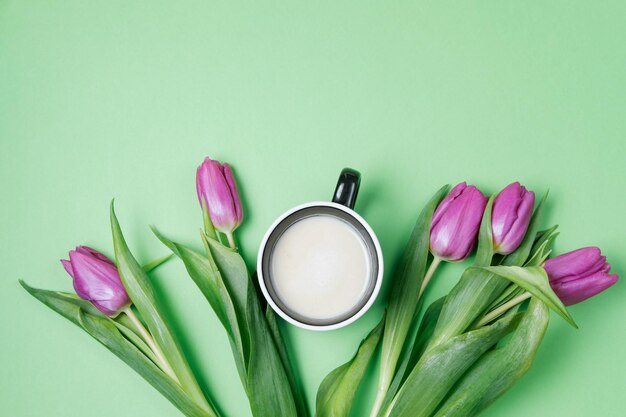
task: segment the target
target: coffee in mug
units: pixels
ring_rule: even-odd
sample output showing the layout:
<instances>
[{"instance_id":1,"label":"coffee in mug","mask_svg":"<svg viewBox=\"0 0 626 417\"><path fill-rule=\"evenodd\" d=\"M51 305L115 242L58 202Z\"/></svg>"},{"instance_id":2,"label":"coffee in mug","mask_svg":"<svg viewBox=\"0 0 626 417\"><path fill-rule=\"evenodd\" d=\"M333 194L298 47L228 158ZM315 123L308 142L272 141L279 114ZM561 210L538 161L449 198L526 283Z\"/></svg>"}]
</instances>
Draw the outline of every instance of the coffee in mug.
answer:
<instances>
[{"instance_id":1,"label":"coffee in mug","mask_svg":"<svg viewBox=\"0 0 626 417\"><path fill-rule=\"evenodd\" d=\"M376 236L364 219L352 210L360 183L360 173L350 169L344 169L338 182L333 202L318 202L303 204L288 211L278 218L265 235L258 258L258 273L260 286L271 307L286 320L301 327L316 330L327 330L344 326L360 317L374 301L381 284L383 268L382 255Z\"/></svg>"}]
</instances>

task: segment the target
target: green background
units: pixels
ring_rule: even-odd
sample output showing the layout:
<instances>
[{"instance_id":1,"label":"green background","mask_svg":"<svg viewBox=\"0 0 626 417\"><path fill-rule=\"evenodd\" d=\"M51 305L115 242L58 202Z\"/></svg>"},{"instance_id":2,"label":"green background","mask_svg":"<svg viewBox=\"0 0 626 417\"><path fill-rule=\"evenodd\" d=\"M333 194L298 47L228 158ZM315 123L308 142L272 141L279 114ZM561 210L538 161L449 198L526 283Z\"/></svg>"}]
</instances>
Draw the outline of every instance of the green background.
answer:
<instances>
[{"instance_id":1,"label":"green background","mask_svg":"<svg viewBox=\"0 0 626 417\"><path fill-rule=\"evenodd\" d=\"M363 171L363 183L357 207L379 235L389 272L393 269L421 206L441 184L469 180L489 195L515 179L541 194L551 188L546 226L560 223L557 253L588 245L600 245L618 273L626 272L624 157L626 150L626 3L622 1L317 2L101 1L34 1L0 0L0 177L3 185L0 212L0 411L3 416L176 416L178 412L148 384L84 333L37 302L18 286L18 277L38 287L70 290L71 282L58 262L75 244L88 244L112 255L107 203L115 196L120 220L135 255L144 261L167 253L147 229L149 223L177 238L200 247L197 231L201 224L194 183L195 168L206 154L233 164L245 201L246 219L238 234L246 260L252 267L262 234L277 215L298 203L329 198L341 167L350 166ZM488 416L623 416L626 379L626 288L621 281L611 290L570 310L581 327L576 332L555 316L530 374L483 415ZM153 276L204 386L208 387L227 416L250 416L224 333L209 307L177 260L158 270ZM338 331L317 334L284 325L311 404L322 377L353 354L358 342L381 316L389 280L375 306L361 321ZM453 286L465 264L443 266L427 296L432 300ZM365 416L376 372L371 372L353 416Z\"/></svg>"}]
</instances>

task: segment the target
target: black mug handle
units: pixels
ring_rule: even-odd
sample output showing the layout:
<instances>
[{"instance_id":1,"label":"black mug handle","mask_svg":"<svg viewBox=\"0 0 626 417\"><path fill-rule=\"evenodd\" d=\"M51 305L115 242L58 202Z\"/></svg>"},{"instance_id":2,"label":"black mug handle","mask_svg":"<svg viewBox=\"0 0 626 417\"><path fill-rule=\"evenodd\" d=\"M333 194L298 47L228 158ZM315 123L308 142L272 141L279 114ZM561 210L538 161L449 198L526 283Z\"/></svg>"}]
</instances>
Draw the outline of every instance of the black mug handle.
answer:
<instances>
[{"instance_id":1,"label":"black mug handle","mask_svg":"<svg viewBox=\"0 0 626 417\"><path fill-rule=\"evenodd\" d=\"M352 210L354 207L359 189L361 176L359 172L350 168L344 168L339 177L332 201L333 202L346 206Z\"/></svg>"}]
</instances>

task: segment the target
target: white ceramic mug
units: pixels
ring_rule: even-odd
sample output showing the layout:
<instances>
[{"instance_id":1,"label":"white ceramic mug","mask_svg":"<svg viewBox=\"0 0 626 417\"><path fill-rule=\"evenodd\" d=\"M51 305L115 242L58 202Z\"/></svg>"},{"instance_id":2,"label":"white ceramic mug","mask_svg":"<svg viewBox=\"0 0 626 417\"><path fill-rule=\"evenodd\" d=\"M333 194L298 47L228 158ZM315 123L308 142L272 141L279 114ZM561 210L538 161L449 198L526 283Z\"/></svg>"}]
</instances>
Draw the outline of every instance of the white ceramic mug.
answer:
<instances>
[{"instance_id":1,"label":"white ceramic mug","mask_svg":"<svg viewBox=\"0 0 626 417\"><path fill-rule=\"evenodd\" d=\"M299 205L280 215L267 231L261 243L257 261L257 272L260 287L268 303L275 312L288 322L302 328L319 331L336 329L348 325L363 315L375 301L381 286L384 267L382 253L377 237L367 222L353 210L360 184L360 173L347 167L341 173L331 202L312 202ZM296 234L297 229L309 228L309 235ZM297 265L297 269L285 270L282 264ZM316 236L314 241L306 241L309 236ZM292 274L297 271L307 279ZM328 276L333 279L324 281ZM287 293L294 294L286 298Z\"/></svg>"}]
</instances>

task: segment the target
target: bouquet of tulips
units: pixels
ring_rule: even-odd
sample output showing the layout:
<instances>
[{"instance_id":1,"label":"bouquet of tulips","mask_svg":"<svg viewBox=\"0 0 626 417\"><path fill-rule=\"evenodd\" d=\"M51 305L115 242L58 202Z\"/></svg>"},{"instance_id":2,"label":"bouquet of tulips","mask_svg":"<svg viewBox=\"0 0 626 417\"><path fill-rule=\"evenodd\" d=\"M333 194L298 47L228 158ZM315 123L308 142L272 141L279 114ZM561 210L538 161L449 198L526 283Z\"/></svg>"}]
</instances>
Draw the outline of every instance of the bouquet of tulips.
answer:
<instances>
[{"instance_id":1,"label":"bouquet of tulips","mask_svg":"<svg viewBox=\"0 0 626 417\"><path fill-rule=\"evenodd\" d=\"M371 359L371 352L362 352L364 346L382 341L379 382L371 417L461 417L477 415L510 388L530 367L547 328L550 308L576 328L565 306L580 302L608 288L618 280L598 248L588 247L550 258L557 227L541 230L540 221L547 194L534 209L535 195L516 181L488 200L474 185L457 184L446 196L447 187L440 189L421 212L394 278L383 332L377 329L368 336L355 358L327 376L323 386L338 376L363 367ZM469 257L477 242L477 251L473 264L465 269L459 281L449 293L431 304L417 323L423 294L441 262L461 262ZM337 417L348 415L352 399L321 390L318 394L318 414ZM324 412L324 405L330 399L345 411ZM415 325L418 331L410 332Z\"/></svg>"},{"instance_id":2,"label":"bouquet of tulips","mask_svg":"<svg viewBox=\"0 0 626 417\"><path fill-rule=\"evenodd\" d=\"M461 183L446 195L447 187L440 189L421 212L393 280L386 314L359 347L353 359L331 372L320 384L314 415L336 417L348 416L359 385L378 345L382 342L378 390L370 416L470 416L479 413L512 386L528 370L545 332L551 308L575 326L565 306L582 301L613 285L619 277L609 273L610 266L597 248L585 248L549 259L557 227L541 230L540 218L545 196L534 210L534 194L515 182L488 201L476 187ZM173 255L179 258L221 322L232 349L234 360L254 417L309 417L308 406L291 365L275 314L264 303L238 250L234 233L243 220L243 210L230 166L206 158L197 171L196 186L203 217L200 251L172 240L153 228L154 234L173 254L141 265L129 250L111 202L110 216L115 262L94 249L82 245L69 252L69 259L60 261L72 279L75 293L36 289L21 281L24 288L47 306L77 325L134 369L188 417L217 417L223 415L211 396L197 381L148 274ZM469 266L449 294L430 305L419 322L422 296L441 261L460 262L467 258L479 242L473 265Z\"/></svg>"},{"instance_id":3,"label":"bouquet of tulips","mask_svg":"<svg viewBox=\"0 0 626 417\"><path fill-rule=\"evenodd\" d=\"M235 180L230 165L206 158L197 171L196 183L198 196L203 213L204 227L201 236L203 250L199 251L169 239L154 228L153 232L184 264L189 274L209 303L226 331L240 378L255 417L308 416L308 411L287 356L287 351L273 311L263 305L244 262L236 247L234 232L243 221L243 211ZM209 393L200 386L171 326L149 277L149 272L169 258L165 257L141 266L128 248L111 202L110 215L115 262L93 249L82 245L69 252L69 260L60 261L73 280L75 294L37 289L22 283L25 289L42 302L83 329L129 365L167 398L185 415L191 417L217 417L222 415Z\"/></svg>"}]
</instances>

